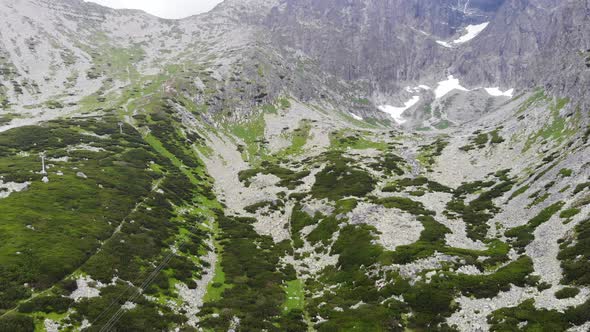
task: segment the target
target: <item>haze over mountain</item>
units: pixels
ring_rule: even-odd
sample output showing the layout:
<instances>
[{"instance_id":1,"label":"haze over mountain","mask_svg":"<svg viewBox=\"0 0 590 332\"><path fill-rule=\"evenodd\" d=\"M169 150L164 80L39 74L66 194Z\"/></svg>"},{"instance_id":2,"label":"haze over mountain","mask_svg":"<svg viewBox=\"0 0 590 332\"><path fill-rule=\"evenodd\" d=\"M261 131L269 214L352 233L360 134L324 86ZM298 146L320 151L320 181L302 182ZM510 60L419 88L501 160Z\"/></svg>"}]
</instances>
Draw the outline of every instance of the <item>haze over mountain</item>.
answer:
<instances>
[{"instance_id":1,"label":"haze over mountain","mask_svg":"<svg viewBox=\"0 0 590 332\"><path fill-rule=\"evenodd\" d=\"M210 12L177 20L162 19L138 10L116 10L80 0L1 0L0 11L0 331L588 331L590 327L590 137L588 88L590 84L590 1L577 0L226 0Z\"/></svg>"},{"instance_id":2,"label":"haze over mountain","mask_svg":"<svg viewBox=\"0 0 590 332\"><path fill-rule=\"evenodd\" d=\"M201 0L197 1L185 0L173 0L171 1L155 0L95 0L93 2L105 6L118 9L140 9L159 17L170 19L177 19L184 18L209 11L222 1L220 0Z\"/></svg>"}]
</instances>

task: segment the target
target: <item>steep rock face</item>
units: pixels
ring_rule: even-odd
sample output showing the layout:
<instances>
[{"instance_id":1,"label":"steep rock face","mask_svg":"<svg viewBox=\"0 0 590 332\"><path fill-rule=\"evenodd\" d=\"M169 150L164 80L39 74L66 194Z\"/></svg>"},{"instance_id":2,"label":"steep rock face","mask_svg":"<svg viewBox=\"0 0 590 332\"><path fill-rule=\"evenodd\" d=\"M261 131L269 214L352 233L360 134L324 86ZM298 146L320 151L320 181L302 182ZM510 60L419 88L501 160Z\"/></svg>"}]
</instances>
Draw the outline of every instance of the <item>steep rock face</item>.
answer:
<instances>
[{"instance_id":1,"label":"steep rock face","mask_svg":"<svg viewBox=\"0 0 590 332\"><path fill-rule=\"evenodd\" d=\"M587 81L584 68L585 62L578 52L589 48L588 1L543 1L525 0L489 1L423 1L335 0L325 1L303 0L285 0L271 11L265 23L273 33L275 43L291 49L301 50L319 61L322 68L348 80L369 79L375 91L397 92L405 83L444 77L449 73L459 74L472 87L493 84L507 88L541 86L557 88L556 93L582 95L571 82ZM439 41L452 40L465 33L466 25L491 22L476 38L460 44L444 44Z\"/></svg>"},{"instance_id":2,"label":"steep rock face","mask_svg":"<svg viewBox=\"0 0 590 332\"><path fill-rule=\"evenodd\" d=\"M112 63L117 61L105 59L116 49L129 48L135 44L153 42L156 37L171 31L175 24L168 24L164 21L139 11L119 11L80 1L10 0L0 3L0 52L4 55L0 65L4 69L0 75L0 81L4 87L4 92L15 106L32 105L61 98L65 94L71 97L90 94L98 90L104 82L102 72L108 67L119 70ZM134 58L137 67L141 67L141 60L149 56L142 58L138 56ZM68 98L67 102L73 102L77 98Z\"/></svg>"},{"instance_id":3,"label":"steep rock face","mask_svg":"<svg viewBox=\"0 0 590 332\"><path fill-rule=\"evenodd\" d=\"M223 91L210 103L214 112L233 106L232 100L250 100L264 93L273 99L282 93L291 93L304 100L319 99L334 92L320 91L310 86L327 87L319 90L340 90L338 99L345 102L348 89L354 86L352 97L374 96L371 101L394 99L403 104L411 96L404 92L404 86L422 84L434 85L452 73L469 87L499 86L504 89L543 86L549 91L583 100L585 83L589 82L585 56L581 52L590 49L588 1L523 0L435 1L336 0L226 1L209 13L177 21L160 19L139 11L125 10L119 11L80 1L11 0L1 3L4 18L0 32L2 99L4 104L36 104L62 97L64 84L75 95L106 89L99 74L105 70L100 64L111 50L135 50L139 52L133 67L143 73L157 73L161 65L186 61L204 63L215 57L220 82L228 83L232 72L249 74L242 81L263 81L263 86L243 86ZM255 70L242 70L234 68L240 59L254 60L254 66L265 67L270 74L259 78ZM476 37L463 43L451 43L466 34L466 26L490 22ZM307 84L310 75L291 75L302 64L318 75L313 80L319 84ZM375 117L381 117L374 107L355 105ZM324 72L335 77L322 79Z\"/></svg>"},{"instance_id":4,"label":"steep rock face","mask_svg":"<svg viewBox=\"0 0 590 332\"><path fill-rule=\"evenodd\" d=\"M570 94L574 97L584 97L578 87L585 86L581 82L588 82L588 74L581 52L590 47L590 11L588 1L542 1L512 0L506 2L500 9L488 28L457 57L454 68L470 82L476 83L483 78L507 86L533 87L545 85L558 94Z\"/></svg>"},{"instance_id":5,"label":"steep rock face","mask_svg":"<svg viewBox=\"0 0 590 332\"><path fill-rule=\"evenodd\" d=\"M206 13L202 15L198 17L209 16L223 17L240 24L260 24L265 18L270 9L278 4L280 0L231 0L227 1L224 1L212 10L211 13Z\"/></svg>"},{"instance_id":6,"label":"steep rock face","mask_svg":"<svg viewBox=\"0 0 590 332\"><path fill-rule=\"evenodd\" d=\"M184 65L194 73L212 76L205 82L182 83L182 89L198 95L194 98L208 111L204 116L221 113L236 119L247 117L260 106L271 102L283 95L292 95L301 100L324 100L344 104L350 100L348 94L355 94L355 84L350 84L321 71L315 61L301 53L281 54L261 23L276 2L255 0L224 2L211 12L181 20L164 20L137 10L115 10L79 0L57 1L33 0L9 0L0 4L0 108L8 113L14 113L30 118L49 119L75 111L78 104L88 97L104 99L106 95L115 93L139 76L148 75L156 77L164 72L168 65ZM366 107L362 113L378 119L387 117L375 109Z\"/></svg>"},{"instance_id":7,"label":"steep rock face","mask_svg":"<svg viewBox=\"0 0 590 332\"><path fill-rule=\"evenodd\" d=\"M275 42L282 45L301 50L320 61L322 68L350 80L371 78L377 85L391 86L393 82L417 80L421 75L423 68L443 67L451 52L435 42L455 35L464 26L469 23L481 23L491 14L455 1L371 1L359 0L349 1L337 0L325 1L303 0L288 0L273 9L266 23L273 33Z\"/></svg>"}]
</instances>

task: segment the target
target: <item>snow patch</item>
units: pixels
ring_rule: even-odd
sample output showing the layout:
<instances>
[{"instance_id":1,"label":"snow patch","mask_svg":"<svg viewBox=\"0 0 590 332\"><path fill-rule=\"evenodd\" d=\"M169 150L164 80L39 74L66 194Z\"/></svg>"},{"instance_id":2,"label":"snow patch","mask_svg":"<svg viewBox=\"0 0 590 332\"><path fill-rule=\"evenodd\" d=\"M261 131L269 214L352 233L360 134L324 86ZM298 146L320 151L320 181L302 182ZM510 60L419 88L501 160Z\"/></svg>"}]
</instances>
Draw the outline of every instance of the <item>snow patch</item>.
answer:
<instances>
[{"instance_id":1,"label":"snow patch","mask_svg":"<svg viewBox=\"0 0 590 332\"><path fill-rule=\"evenodd\" d=\"M424 31L410 26L410 30L411 29L422 34L426 36L430 36L430 34Z\"/></svg>"},{"instance_id":2,"label":"snow patch","mask_svg":"<svg viewBox=\"0 0 590 332\"><path fill-rule=\"evenodd\" d=\"M497 97L501 97L503 96L512 98L514 93L514 89L510 89L503 92L498 87L494 87L492 88L485 88L485 90L489 95Z\"/></svg>"},{"instance_id":3,"label":"snow patch","mask_svg":"<svg viewBox=\"0 0 590 332\"><path fill-rule=\"evenodd\" d=\"M450 43L438 40L437 39L436 43L442 46L447 48L451 48L453 47Z\"/></svg>"},{"instance_id":4,"label":"snow patch","mask_svg":"<svg viewBox=\"0 0 590 332\"><path fill-rule=\"evenodd\" d=\"M464 35L457 39L452 42L454 44L461 44L469 41L473 39L481 33L488 26L490 22L486 22L476 25L470 25L465 28L466 32Z\"/></svg>"},{"instance_id":5,"label":"snow patch","mask_svg":"<svg viewBox=\"0 0 590 332\"><path fill-rule=\"evenodd\" d=\"M442 46L447 48L451 48L455 45L463 44L475 38L488 26L490 22L486 22L476 25L468 25L465 29L465 34L458 38L450 42L447 42L438 40L435 42Z\"/></svg>"},{"instance_id":6,"label":"snow patch","mask_svg":"<svg viewBox=\"0 0 590 332\"><path fill-rule=\"evenodd\" d=\"M454 78L454 76L450 75L447 80L439 82L437 87L434 92L435 92L435 96L437 100L441 98L453 90L469 91L471 91L460 85L459 79Z\"/></svg>"},{"instance_id":7,"label":"snow patch","mask_svg":"<svg viewBox=\"0 0 590 332\"><path fill-rule=\"evenodd\" d=\"M348 113L356 120L362 121L363 119L363 118L351 112Z\"/></svg>"},{"instance_id":8,"label":"snow patch","mask_svg":"<svg viewBox=\"0 0 590 332\"><path fill-rule=\"evenodd\" d=\"M428 90L432 89L428 86L426 85L419 85L415 87L411 87L409 86L405 87L405 91L411 93L420 93L422 89L423 90Z\"/></svg>"},{"instance_id":9,"label":"snow patch","mask_svg":"<svg viewBox=\"0 0 590 332\"><path fill-rule=\"evenodd\" d=\"M389 105L382 105L377 108L386 113L390 114L395 121L399 124L404 124L407 120L403 119L402 115L405 111L413 106L419 102L420 98L419 96L414 96L405 103L403 107L397 107Z\"/></svg>"}]
</instances>

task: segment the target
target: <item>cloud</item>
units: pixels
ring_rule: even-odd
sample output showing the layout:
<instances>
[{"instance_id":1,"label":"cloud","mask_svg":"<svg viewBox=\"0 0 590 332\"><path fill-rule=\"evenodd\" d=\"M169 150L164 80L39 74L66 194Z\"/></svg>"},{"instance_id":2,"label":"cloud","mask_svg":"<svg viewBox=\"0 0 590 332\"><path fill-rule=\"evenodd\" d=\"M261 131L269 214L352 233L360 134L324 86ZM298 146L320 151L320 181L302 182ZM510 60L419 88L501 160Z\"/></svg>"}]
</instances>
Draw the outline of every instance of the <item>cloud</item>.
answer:
<instances>
[{"instance_id":1,"label":"cloud","mask_svg":"<svg viewBox=\"0 0 590 332\"><path fill-rule=\"evenodd\" d=\"M108 7L120 9L124 8L129 9L140 9L158 17L174 19L182 18L209 11L223 0L89 0L91 1L85 0L85 1L97 3Z\"/></svg>"}]
</instances>

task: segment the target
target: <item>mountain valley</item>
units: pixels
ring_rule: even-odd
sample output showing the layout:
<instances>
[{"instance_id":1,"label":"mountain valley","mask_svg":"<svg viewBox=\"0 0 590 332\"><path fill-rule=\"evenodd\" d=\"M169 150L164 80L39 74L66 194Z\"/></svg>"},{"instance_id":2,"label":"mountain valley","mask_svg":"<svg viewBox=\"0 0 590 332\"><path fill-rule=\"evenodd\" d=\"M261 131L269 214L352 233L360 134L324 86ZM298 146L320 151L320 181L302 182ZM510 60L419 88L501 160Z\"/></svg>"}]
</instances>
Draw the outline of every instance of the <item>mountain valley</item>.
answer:
<instances>
[{"instance_id":1,"label":"mountain valley","mask_svg":"<svg viewBox=\"0 0 590 332\"><path fill-rule=\"evenodd\" d=\"M210 12L180 20L164 20L136 10L115 10L79 0L1 0L0 13L0 331L588 331L590 327L590 102L590 2L581 0L226 0Z\"/></svg>"}]
</instances>

